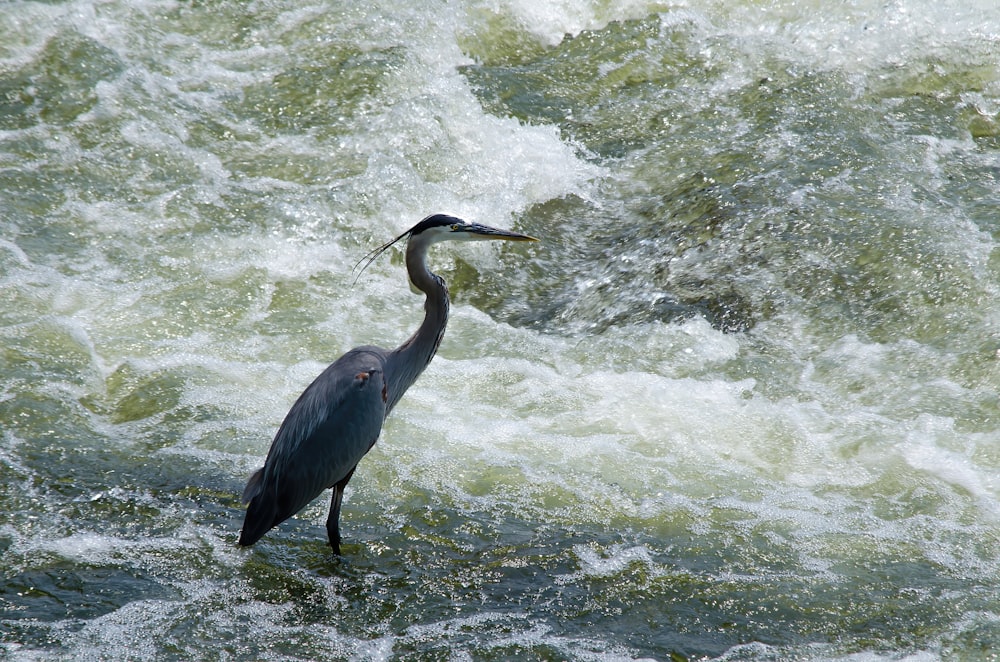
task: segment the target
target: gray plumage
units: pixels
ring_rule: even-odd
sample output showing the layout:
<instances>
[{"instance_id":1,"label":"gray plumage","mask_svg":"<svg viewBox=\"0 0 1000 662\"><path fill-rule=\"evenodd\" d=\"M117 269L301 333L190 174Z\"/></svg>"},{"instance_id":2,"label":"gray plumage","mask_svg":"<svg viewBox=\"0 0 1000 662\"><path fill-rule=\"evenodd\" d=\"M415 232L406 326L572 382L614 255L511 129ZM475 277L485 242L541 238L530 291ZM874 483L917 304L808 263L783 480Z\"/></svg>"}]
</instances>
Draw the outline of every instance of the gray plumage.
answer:
<instances>
[{"instance_id":1,"label":"gray plumage","mask_svg":"<svg viewBox=\"0 0 1000 662\"><path fill-rule=\"evenodd\" d=\"M448 291L444 281L426 266L427 249L436 242L451 240L490 240L535 241L532 237L468 222L444 214L427 217L406 232L369 253L363 268L394 244L406 237L406 265L410 281L426 295L424 319L415 333L394 351L366 345L349 351L320 374L292 406L276 434L263 467L250 476L242 497L248 507L238 544L249 547L268 531L298 512L326 489L333 489L327 527L329 542L335 554L340 554L339 514L344 490L357 465L378 439L384 420L435 355L445 330L449 311Z\"/></svg>"}]
</instances>

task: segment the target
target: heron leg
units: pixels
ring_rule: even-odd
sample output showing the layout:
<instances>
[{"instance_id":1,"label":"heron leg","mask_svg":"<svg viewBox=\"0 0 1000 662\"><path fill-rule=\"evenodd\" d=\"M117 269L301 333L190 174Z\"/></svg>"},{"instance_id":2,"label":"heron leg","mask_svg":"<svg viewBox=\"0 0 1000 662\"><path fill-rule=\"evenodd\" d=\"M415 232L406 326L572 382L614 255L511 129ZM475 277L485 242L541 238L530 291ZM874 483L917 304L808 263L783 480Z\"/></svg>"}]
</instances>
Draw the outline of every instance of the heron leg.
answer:
<instances>
[{"instance_id":1,"label":"heron leg","mask_svg":"<svg viewBox=\"0 0 1000 662\"><path fill-rule=\"evenodd\" d=\"M339 529L339 519L344 489L354 472L354 468L343 479L334 485L330 509L326 525L329 542L334 554L339 556L341 553L340 547L341 537Z\"/></svg>"}]
</instances>

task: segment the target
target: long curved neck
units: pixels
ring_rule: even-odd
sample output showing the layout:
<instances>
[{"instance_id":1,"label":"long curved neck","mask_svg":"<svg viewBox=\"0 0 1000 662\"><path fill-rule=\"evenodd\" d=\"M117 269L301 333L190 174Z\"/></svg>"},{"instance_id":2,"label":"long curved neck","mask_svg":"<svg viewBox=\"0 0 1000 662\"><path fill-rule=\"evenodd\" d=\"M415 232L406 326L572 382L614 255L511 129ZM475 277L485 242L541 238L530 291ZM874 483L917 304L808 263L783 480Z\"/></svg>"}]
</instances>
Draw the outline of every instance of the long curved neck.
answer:
<instances>
[{"instance_id":1,"label":"long curved neck","mask_svg":"<svg viewBox=\"0 0 1000 662\"><path fill-rule=\"evenodd\" d=\"M429 270L426 263L427 244L417 241L409 241L406 252L406 264L409 277L415 286L426 294L424 319L414 334L399 347L391 352L387 360L388 391L387 396L387 414L395 405L409 386L413 384L435 355L445 331L449 313L450 302L447 287L441 278Z\"/></svg>"}]
</instances>

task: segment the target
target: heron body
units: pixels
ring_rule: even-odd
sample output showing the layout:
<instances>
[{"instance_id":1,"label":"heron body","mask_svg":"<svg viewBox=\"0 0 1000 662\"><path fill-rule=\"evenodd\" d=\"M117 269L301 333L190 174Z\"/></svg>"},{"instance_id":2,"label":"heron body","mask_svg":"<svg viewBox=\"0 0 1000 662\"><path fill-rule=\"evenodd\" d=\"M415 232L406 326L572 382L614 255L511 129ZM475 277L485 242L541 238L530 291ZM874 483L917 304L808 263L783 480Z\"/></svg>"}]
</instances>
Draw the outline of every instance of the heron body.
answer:
<instances>
[{"instance_id":1,"label":"heron body","mask_svg":"<svg viewBox=\"0 0 1000 662\"><path fill-rule=\"evenodd\" d=\"M238 544L251 546L272 528L294 515L325 490L333 488L327 527L329 542L335 554L340 554L339 514L344 490L357 465L378 439L385 419L435 355L446 328L449 308L448 290L442 278L430 271L425 260L431 244L451 240L495 240L534 241L532 237L489 227L444 215L427 217L402 235L371 252L364 267L398 241L407 238L406 265L410 281L426 295L424 320L414 334L394 351L368 345L351 350L331 364L307 387L289 411L274 438L263 467L250 476L242 497L248 507Z\"/></svg>"}]
</instances>

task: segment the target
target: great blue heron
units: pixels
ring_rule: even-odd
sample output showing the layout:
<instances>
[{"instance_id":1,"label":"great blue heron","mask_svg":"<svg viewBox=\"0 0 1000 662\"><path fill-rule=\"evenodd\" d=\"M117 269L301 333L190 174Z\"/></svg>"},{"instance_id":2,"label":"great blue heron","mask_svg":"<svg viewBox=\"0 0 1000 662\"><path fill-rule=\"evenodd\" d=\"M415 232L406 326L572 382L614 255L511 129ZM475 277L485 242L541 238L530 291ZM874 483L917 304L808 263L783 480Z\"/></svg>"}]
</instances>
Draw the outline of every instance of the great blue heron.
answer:
<instances>
[{"instance_id":1,"label":"great blue heron","mask_svg":"<svg viewBox=\"0 0 1000 662\"><path fill-rule=\"evenodd\" d=\"M369 253L364 268L395 243L407 237L405 262L411 283L426 294L424 321L409 339L392 351L368 345L350 350L326 369L303 392L287 414L270 447L264 466L251 476L243 493L243 501L249 504L238 544L251 546L269 530L298 512L327 488L334 489L326 527L333 553L340 555L339 516L344 489L362 457L369 451L379 437L385 418L434 357L445 331L449 309L448 290L442 278L430 271L426 263L427 250L435 243L451 240L494 240L535 241L534 237L467 222L448 215L433 215L416 224L409 230Z\"/></svg>"}]
</instances>

